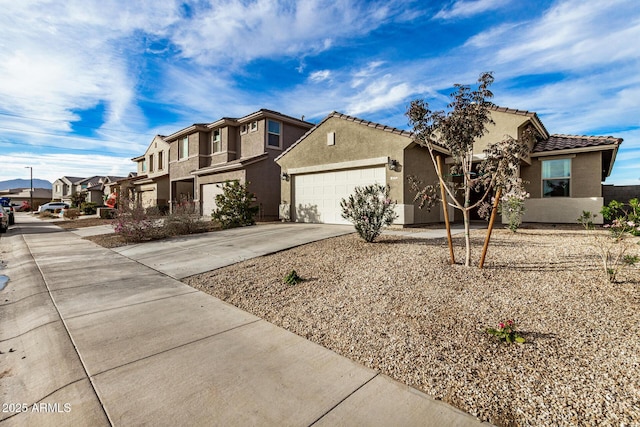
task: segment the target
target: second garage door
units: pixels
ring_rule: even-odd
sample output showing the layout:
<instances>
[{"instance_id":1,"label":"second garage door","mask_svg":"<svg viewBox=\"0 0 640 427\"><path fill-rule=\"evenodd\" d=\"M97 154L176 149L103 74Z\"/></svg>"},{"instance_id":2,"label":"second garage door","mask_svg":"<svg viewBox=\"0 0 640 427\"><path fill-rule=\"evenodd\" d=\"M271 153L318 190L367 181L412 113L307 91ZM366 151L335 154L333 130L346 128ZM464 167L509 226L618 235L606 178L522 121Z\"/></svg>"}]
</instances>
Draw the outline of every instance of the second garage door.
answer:
<instances>
[{"instance_id":1,"label":"second garage door","mask_svg":"<svg viewBox=\"0 0 640 427\"><path fill-rule=\"evenodd\" d=\"M340 201L353 193L356 186L370 185L375 183L386 184L386 171L384 167L367 168L297 175L293 176L294 192L294 221L299 222L313 222L333 224L350 224L341 215Z\"/></svg>"},{"instance_id":2,"label":"second garage door","mask_svg":"<svg viewBox=\"0 0 640 427\"><path fill-rule=\"evenodd\" d=\"M223 193L222 183L217 184L206 184L202 185L201 191L202 205L202 217L211 217L212 211L217 208L215 201L215 196ZM217 186L220 185L220 187Z\"/></svg>"}]
</instances>

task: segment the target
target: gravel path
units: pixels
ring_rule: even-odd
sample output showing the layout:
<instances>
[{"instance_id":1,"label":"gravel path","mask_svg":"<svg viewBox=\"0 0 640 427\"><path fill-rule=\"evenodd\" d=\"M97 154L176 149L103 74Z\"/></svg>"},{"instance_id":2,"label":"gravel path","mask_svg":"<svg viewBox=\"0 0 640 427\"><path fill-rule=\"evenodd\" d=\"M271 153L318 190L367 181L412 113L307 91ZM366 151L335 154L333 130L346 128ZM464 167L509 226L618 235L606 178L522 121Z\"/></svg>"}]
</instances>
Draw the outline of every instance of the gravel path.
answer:
<instances>
[{"instance_id":1,"label":"gravel path","mask_svg":"<svg viewBox=\"0 0 640 427\"><path fill-rule=\"evenodd\" d=\"M184 282L429 394L489 422L499 425L640 425L640 269L628 270L619 276L621 283L605 283L589 237L584 230L522 229L515 234L505 230L495 230L484 270L448 265L445 239L427 240L386 235L371 245L352 235L325 240L189 278ZM514 319L527 342L522 345L505 345L484 331L505 319ZM293 268L306 280L294 286L283 285L282 278ZM473 231L472 236L477 264L484 231ZM456 257L463 259L462 237L455 237Z\"/></svg>"}]
</instances>

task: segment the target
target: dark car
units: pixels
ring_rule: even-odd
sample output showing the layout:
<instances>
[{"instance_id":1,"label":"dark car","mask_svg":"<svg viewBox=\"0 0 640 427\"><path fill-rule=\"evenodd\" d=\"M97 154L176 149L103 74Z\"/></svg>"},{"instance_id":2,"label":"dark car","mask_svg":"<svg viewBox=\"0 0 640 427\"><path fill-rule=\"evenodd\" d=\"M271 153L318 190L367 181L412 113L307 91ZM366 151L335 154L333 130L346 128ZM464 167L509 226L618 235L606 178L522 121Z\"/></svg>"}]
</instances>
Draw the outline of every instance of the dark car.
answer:
<instances>
[{"instance_id":1,"label":"dark car","mask_svg":"<svg viewBox=\"0 0 640 427\"><path fill-rule=\"evenodd\" d=\"M11 199L7 197L1 197L0 200L0 205L4 207L8 210L9 214L8 219L8 224L12 226L15 222L14 211L14 207L11 202Z\"/></svg>"},{"instance_id":2,"label":"dark car","mask_svg":"<svg viewBox=\"0 0 640 427\"><path fill-rule=\"evenodd\" d=\"M0 205L0 233L4 233L8 230L9 224L9 213L8 208L4 207L5 206Z\"/></svg>"}]
</instances>

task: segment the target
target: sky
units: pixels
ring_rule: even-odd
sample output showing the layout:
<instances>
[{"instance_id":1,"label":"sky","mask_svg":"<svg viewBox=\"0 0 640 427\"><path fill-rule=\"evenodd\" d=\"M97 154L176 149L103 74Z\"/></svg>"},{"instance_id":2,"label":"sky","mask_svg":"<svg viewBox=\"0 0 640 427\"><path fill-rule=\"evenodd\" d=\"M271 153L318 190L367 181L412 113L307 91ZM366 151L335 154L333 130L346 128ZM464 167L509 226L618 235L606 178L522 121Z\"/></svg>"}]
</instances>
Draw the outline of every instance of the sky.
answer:
<instances>
[{"instance_id":1,"label":"sky","mask_svg":"<svg viewBox=\"0 0 640 427\"><path fill-rule=\"evenodd\" d=\"M222 117L240 117L265 108L317 123L333 111L409 130L405 112L411 100L423 98L435 109L445 109L455 83L473 84L484 70L494 72L493 102L500 106L536 112L551 134L610 135L624 139L608 184L640 185L640 9L637 0L459 0L455 1L267 0L0 0L0 180L28 177L32 166L34 178L52 181L62 176L125 175L136 169L131 159L144 153L156 134L169 135L194 123L210 123Z\"/></svg>"}]
</instances>

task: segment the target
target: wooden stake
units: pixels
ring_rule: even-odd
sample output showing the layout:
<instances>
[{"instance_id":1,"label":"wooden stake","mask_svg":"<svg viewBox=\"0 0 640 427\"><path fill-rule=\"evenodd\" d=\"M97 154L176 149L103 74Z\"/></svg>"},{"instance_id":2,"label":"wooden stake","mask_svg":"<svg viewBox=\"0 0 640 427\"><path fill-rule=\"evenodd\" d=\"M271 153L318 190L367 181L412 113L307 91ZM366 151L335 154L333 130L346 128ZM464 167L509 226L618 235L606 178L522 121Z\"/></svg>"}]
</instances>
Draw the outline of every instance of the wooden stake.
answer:
<instances>
[{"instance_id":1,"label":"wooden stake","mask_svg":"<svg viewBox=\"0 0 640 427\"><path fill-rule=\"evenodd\" d=\"M455 259L452 241L450 224L448 214L448 206L446 200L446 191L443 183L441 179L440 182L441 196L446 227L448 243L450 254L451 261L451 265L455 265ZM443 176L442 156L438 155L437 157L437 164L440 176Z\"/></svg>"},{"instance_id":2,"label":"wooden stake","mask_svg":"<svg viewBox=\"0 0 640 427\"><path fill-rule=\"evenodd\" d=\"M502 189L498 187L496 194L493 206L485 240L479 265L479 268L482 269L483 267L492 231L494 225L495 219L500 201Z\"/></svg>"}]
</instances>

